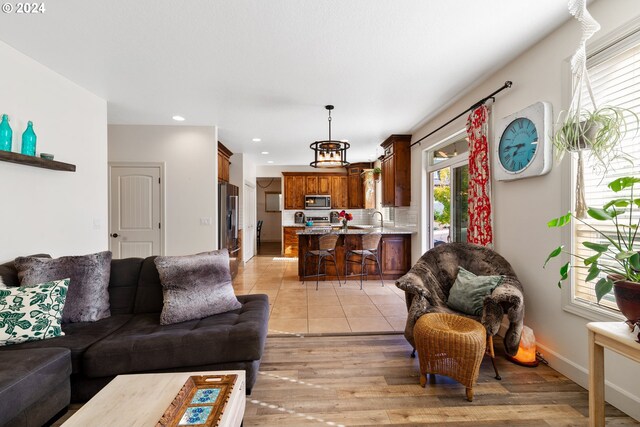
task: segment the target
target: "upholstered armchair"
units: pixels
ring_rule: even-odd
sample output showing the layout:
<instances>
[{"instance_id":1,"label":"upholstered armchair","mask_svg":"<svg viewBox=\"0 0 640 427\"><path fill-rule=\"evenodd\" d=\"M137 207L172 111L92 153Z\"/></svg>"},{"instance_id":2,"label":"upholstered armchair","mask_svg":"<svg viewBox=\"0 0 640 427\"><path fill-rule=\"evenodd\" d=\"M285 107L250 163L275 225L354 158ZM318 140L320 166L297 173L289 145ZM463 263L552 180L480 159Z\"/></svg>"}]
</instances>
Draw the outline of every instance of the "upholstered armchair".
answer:
<instances>
[{"instance_id":1,"label":"upholstered armchair","mask_svg":"<svg viewBox=\"0 0 640 427\"><path fill-rule=\"evenodd\" d=\"M475 319L484 325L490 340L499 331L504 315L508 316L509 324L504 340L504 346L507 354L513 356L517 351L523 327L524 307L522 286L511 266L503 257L494 251L485 247L466 243L449 243L440 245L426 252L407 273L396 281L396 286L405 291L405 297L408 310L408 317L405 329L405 336L414 348L413 329L416 322L424 313L440 312L456 314ZM477 317L457 312L449 308L446 303L451 288L456 278L459 266L479 276L500 275L506 276L488 297L484 298L482 315Z\"/></svg>"}]
</instances>

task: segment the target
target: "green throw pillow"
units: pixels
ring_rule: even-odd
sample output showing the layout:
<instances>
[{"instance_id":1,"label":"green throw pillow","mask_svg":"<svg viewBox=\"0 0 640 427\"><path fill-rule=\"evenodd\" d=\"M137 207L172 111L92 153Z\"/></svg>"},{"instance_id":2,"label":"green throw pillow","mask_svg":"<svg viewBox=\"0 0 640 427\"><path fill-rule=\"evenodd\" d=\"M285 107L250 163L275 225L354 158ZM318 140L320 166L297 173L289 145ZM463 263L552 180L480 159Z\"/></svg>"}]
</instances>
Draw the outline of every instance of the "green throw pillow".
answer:
<instances>
[{"instance_id":1,"label":"green throw pillow","mask_svg":"<svg viewBox=\"0 0 640 427\"><path fill-rule=\"evenodd\" d=\"M70 279L64 279L27 287L8 287L0 288L0 346L56 337L64 335L61 328L61 319Z\"/></svg>"},{"instance_id":2,"label":"green throw pillow","mask_svg":"<svg viewBox=\"0 0 640 427\"><path fill-rule=\"evenodd\" d=\"M488 295L502 282L504 276L477 276L459 266L458 274L450 292L447 304L451 309L467 314L481 317L483 308L483 300Z\"/></svg>"}]
</instances>

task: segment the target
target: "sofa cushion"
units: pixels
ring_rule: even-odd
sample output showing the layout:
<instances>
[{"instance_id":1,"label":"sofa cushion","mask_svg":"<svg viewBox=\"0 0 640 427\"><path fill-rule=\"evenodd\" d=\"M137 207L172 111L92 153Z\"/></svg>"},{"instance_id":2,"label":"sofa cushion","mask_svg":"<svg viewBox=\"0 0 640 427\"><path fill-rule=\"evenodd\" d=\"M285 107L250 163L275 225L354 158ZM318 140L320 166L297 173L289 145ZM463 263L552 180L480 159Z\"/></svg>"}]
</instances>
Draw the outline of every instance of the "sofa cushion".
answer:
<instances>
[{"instance_id":1,"label":"sofa cushion","mask_svg":"<svg viewBox=\"0 0 640 427\"><path fill-rule=\"evenodd\" d=\"M90 322L105 318L110 315L108 290L112 255L109 251L82 256L70 256L53 259L30 257L17 257L15 263L21 286L30 286L48 281L70 278L67 300L63 314L63 322Z\"/></svg>"},{"instance_id":2,"label":"sofa cushion","mask_svg":"<svg viewBox=\"0 0 640 427\"><path fill-rule=\"evenodd\" d=\"M109 288L109 301L111 314L129 314L133 313L136 291L143 262L143 258L128 258L124 259L116 259L111 261L111 268Z\"/></svg>"},{"instance_id":3,"label":"sofa cushion","mask_svg":"<svg viewBox=\"0 0 640 427\"><path fill-rule=\"evenodd\" d=\"M0 346L22 343L28 341L40 340L62 336L61 321L62 313L65 303L69 279L48 282L29 287L11 287L0 289Z\"/></svg>"},{"instance_id":4,"label":"sofa cushion","mask_svg":"<svg viewBox=\"0 0 640 427\"><path fill-rule=\"evenodd\" d=\"M8 350L0 352L0 425L4 425L37 401L55 393L62 384L68 386L71 372L70 353L68 349L60 348L49 348L45 349L17 350ZM64 406L57 409L62 410Z\"/></svg>"},{"instance_id":5,"label":"sofa cushion","mask_svg":"<svg viewBox=\"0 0 640 427\"><path fill-rule=\"evenodd\" d=\"M229 255L227 249L185 256L159 256L154 261L157 268L163 289L163 309L160 316L160 324L165 325L203 318L217 314L239 309L241 305L236 298L232 284L229 263Z\"/></svg>"},{"instance_id":6,"label":"sofa cushion","mask_svg":"<svg viewBox=\"0 0 640 427\"><path fill-rule=\"evenodd\" d=\"M71 357L73 373L80 372L82 367L82 355L91 345L107 336L121 327L131 319L132 315L116 315L94 322L84 322L64 324L62 326L65 336L58 337L46 340L28 342L13 346L6 347L7 351L14 348L19 349L46 348L59 347L70 349L71 353Z\"/></svg>"},{"instance_id":7,"label":"sofa cushion","mask_svg":"<svg viewBox=\"0 0 640 427\"><path fill-rule=\"evenodd\" d=\"M136 292L134 307L134 314L147 313L161 313L163 306L163 297L162 288L159 275L154 262L156 256L152 256L145 259L142 264Z\"/></svg>"},{"instance_id":8,"label":"sofa cushion","mask_svg":"<svg viewBox=\"0 0 640 427\"><path fill-rule=\"evenodd\" d=\"M168 325L159 325L159 314L144 314L136 315L124 326L109 336L91 346L85 353L83 359L83 373L90 377L100 377L131 373L231 362L259 360L262 354L267 333L269 308L267 295L257 295L238 296L242 308L197 320Z\"/></svg>"}]
</instances>

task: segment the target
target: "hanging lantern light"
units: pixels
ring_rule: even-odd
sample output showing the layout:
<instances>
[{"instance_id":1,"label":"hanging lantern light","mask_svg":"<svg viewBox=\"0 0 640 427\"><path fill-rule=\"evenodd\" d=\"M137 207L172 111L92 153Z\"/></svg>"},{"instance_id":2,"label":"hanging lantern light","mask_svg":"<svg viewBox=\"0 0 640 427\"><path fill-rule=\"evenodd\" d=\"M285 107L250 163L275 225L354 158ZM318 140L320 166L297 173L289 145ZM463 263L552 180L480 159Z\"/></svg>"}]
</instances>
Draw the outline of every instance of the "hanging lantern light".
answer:
<instances>
[{"instance_id":1,"label":"hanging lantern light","mask_svg":"<svg viewBox=\"0 0 640 427\"><path fill-rule=\"evenodd\" d=\"M331 111L335 107L332 105L328 105L324 108L328 110L329 136L328 140L316 141L309 146L314 152L314 160L309 165L316 168L328 168L345 167L349 165L349 163L346 159L346 154L347 150L350 146L349 142L343 141L331 140Z\"/></svg>"}]
</instances>

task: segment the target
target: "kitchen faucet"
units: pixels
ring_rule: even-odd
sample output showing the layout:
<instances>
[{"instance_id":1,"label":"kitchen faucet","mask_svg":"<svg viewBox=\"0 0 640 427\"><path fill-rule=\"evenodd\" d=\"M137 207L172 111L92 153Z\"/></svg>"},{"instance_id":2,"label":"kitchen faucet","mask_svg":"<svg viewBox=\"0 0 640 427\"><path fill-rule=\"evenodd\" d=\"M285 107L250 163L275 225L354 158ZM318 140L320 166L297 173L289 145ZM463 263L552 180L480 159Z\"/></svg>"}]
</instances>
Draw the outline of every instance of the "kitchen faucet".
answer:
<instances>
[{"instance_id":1,"label":"kitchen faucet","mask_svg":"<svg viewBox=\"0 0 640 427\"><path fill-rule=\"evenodd\" d=\"M384 224L383 219L383 214L379 211L375 210L372 214L371 213L372 217L379 213L380 217L380 228L383 228Z\"/></svg>"}]
</instances>

